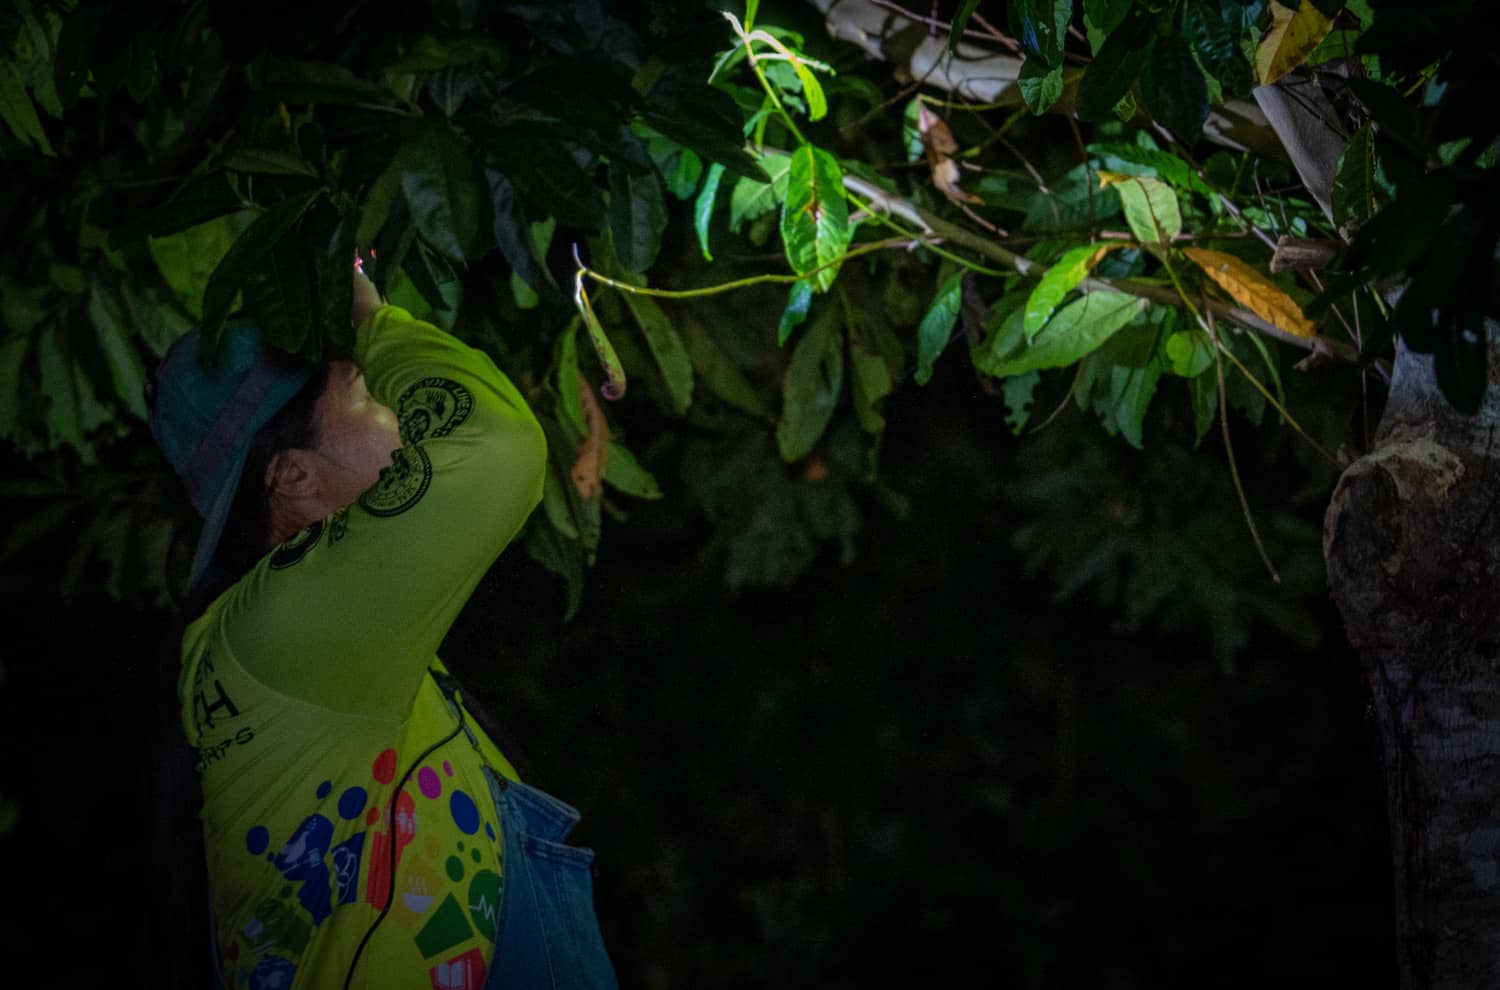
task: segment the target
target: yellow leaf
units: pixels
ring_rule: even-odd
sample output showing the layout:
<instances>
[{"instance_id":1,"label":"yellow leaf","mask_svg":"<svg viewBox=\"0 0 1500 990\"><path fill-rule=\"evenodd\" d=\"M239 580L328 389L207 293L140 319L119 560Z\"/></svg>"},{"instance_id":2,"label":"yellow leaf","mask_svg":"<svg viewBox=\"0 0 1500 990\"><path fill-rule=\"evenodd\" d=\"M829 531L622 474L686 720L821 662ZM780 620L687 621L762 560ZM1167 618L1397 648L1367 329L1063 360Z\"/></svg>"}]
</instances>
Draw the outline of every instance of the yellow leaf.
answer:
<instances>
[{"instance_id":1,"label":"yellow leaf","mask_svg":"<svg viewBox=\"0 0 1500 990\"><path fill-rule=\"evenodd\" d=\"M1258 45L1256 53L1257 76L1261 85L1269 85L1305 61L1332 28L1332 21L1309 0L1304 0L1295 12L1273 0L1270 4L1273 19L1271 29Z\"/></svg>"},{"instance_id":2,"label":"yellow leaf","mask_svg":"<svg viewBox=\"0 0 1500 990\"><path fill-rule=\"evenodd\" d=\"M1296 302L1271 281L1240 258L1221 252L1198 248L1185 248L1182 253L1199 266L1218 285L1239 304L1278 328L1299 337L1311 338L1316 335L1315 326L1303 314Z\"/></svg>"}]
</instances>

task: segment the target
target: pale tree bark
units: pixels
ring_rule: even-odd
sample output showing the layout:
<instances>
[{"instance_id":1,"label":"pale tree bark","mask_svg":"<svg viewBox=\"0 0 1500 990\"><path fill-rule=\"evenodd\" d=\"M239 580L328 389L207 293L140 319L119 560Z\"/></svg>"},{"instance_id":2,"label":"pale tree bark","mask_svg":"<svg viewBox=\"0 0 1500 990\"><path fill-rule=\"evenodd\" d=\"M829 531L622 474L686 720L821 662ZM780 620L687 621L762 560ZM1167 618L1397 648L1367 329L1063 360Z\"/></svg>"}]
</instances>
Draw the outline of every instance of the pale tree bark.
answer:
<instances>
[{"instance_id":1,"label":"pale tree bark","mask_svg":"<svg viewBox=\"0 0 1500 990\"><path fill-rule=\"evenodd\" d=\"M1430 360L1399 347L1389 399L1372 451L1345 470L1325 516L1324 549L1330 584L1351 642L1358 650L1371 688L1383 744L1394 864L1399 969L1404 990L1500 987L1500 330L1490 327L1490 385L1482 412L1473 418L1454 413L1438 392Z\"/></svg>"}]
</instances>

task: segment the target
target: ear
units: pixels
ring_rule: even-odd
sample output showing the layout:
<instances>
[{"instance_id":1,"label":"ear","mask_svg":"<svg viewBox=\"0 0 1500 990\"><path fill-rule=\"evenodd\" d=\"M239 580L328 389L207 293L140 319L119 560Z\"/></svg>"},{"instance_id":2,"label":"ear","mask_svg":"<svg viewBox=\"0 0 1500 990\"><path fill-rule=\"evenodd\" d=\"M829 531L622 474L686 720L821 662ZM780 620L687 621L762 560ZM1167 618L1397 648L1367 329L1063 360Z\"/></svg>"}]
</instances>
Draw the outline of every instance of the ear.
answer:
<instances>
[{"instance_id":1,"label":"ear","mask_svg":"<svg viewBox=\"0 0 1500 990\"><path fill-rule=\"evenodd\" d=\"M265 486L268 497L301 498L318 494L317 478L310 462L309 451L301 449L288 449L273 454L266 465Z\"/></svg>"}]
</instances>

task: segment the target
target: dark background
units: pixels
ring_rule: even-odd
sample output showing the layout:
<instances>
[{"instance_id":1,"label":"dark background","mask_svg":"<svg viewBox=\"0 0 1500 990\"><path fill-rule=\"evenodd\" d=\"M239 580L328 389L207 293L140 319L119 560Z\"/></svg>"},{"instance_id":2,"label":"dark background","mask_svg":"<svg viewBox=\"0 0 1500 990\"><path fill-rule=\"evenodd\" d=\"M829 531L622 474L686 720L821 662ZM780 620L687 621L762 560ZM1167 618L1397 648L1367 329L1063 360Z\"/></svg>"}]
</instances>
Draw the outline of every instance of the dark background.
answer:
<instances>
[{"instance_id":1,"label":"dark background","mask_svg":"<svg viewBox=\"0 0 1500 990\"><path fill-rule=\"evenodd\" d=\"M727 592L703 522L677 498L669 465L657 465L668 499L631 505L627 524L610 524L578 618L564 626L562 586L513 547L481 586L446 643L443 656L500 720L522 774L584 812L575 839L598 850L598 912L624 987L889 986L1147 987L1190 979L1217 986L1395 986L1390 872L1376 737L1359 668L1326 598L1307 603L1321 628L1313 646L1252 623L1247 647L1223 659L1204 630L1130 630L1121 610L1083 592L1057 602L1055 582L1024 572L1011 534L1029 519L1008 493L1024 444L1095 444L1126 469L1147 459L1076 413L1028 442L1010 439L996 402L979 396L962 373L942 373L925 389L906 388L890 401L882 472L912 503L905 519L869 504L852 564L828 552L789 590ZM10 621L0 699L1 793L19 803L19 822L0 845L12 916L7 944L68 984L134 985L125 962L149 867L134 837L154 811L142 801L137 768L148 757L139 683L160 649L166 617L119 607L88 588L68 602L57 596L53 561L37 555L10 563L1 584ZM1262 469L1252 501L1286 482ZM1222 547L1242 549L1249 535L1227 524ZM1199 450L1200 471L1223 473L1222 461ZM1293 550L1316 565L1316 544Z\"/></svg>"}]
</instances>

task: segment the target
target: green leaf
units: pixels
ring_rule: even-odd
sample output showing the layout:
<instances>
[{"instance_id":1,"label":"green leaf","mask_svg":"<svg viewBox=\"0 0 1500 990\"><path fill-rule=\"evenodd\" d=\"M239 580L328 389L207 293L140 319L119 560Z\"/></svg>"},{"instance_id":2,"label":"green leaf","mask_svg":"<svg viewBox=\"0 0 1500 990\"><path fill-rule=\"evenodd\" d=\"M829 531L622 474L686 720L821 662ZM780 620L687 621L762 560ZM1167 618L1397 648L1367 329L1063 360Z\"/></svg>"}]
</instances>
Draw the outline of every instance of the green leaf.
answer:
<instances>
[{"instance_id":1,"label":"green leaf","mask_svg":"<svg viewBox=\"0 0 1500 990\"><path fill-rule=\"evenodd\" d=\"M591 306L581 282L575 295L575 303L578 313L582 317L586 331L598 359L604 379L600 386L600 393L604 398L613 401L623 397L627 387L625 371L616 351Z\"/></svg>"},{"instance_id":2,"label":"green leaf","mask_svg":"<svg viewBox=\"0 0 1500 990\"><path fill-rule=\"evenodd\" d=\"M249 147L238 149L225 156L224 163L225 167L237 172L267 174L317 176L317 171L312 165L300 157L277 149Z\"/></svg>"},{"instance_id":3,"label":"green leaf","mask_svg":"<svg viewBox=\"0 0 1500 990\"><path fill-rule=\"evenodd\" d=\"M1143 83L1143 93L1155 120L1166 128L1184 147L1190 147L1199 139L1209 109L1207 83L1185 40L1181 36L1156 39Z\"/></svg>"},{"instance_id":4,"label":"green leaf","mask_svg":"<svg viewBox=\"0 0 1500 990\"><path fill-rule=\"evenodd\" d=\"M704 259L711 262L713 259L710 250L710 226L715 203L721 179L725 169L721 163L714 163L710 167L703 185L698 194L694 204L694 224Z\"/></svg>"},{"instance_id":5,"label":"green leaf","mask_svg":"<svg viewBox=\"0 0 1500 990\"><path fill-rule=\"evenodd\" d=\"M144 371L139 355L122 325L118 307L97 284L90 293L88 311L102 351L108 364L115 391L128 410L139 419L146 420L147 413L143 392L145 381Z\"/></svg>"},{"instance_id":6,"label":"green leaf","mask_svg":"<svg viewBox=\"0 0 1500 990\"><path fill-rule=\"evenodd\" d=\"M1217 416L1219 407L1219 397L1216 374L1206 371L1190 381L1189 386L1194 415L1195 436L1194 447L1199 446L1211 427Z\"/></svg>"},{"instance_id":7,"label":"green leaf","mask_svg":"<svg viewBox=\"0 0 1500 990\"><path fill-rule=\"evenodd\" d=\"M528 242L526 222L516 196L515 188L508 177L497 169L486 169L486 180L489 184L494 238L502 254L511 267L513 274L534 291L557 288L550 271L540 264L537 256Z\"/></svg>"},{"instance_id":8,"label":"green leaf","mask_svg":"<svg viewBox=\"0 0 1500 990\"><path fill-rule=\"evenodd\" d=\"M1088 276L1089 272L1108 247L1095 244L1090 244L1072 248L1053 264L1029 294L1024 312L1025 339L1029 341L1036 337L1066 295Z\"/></svg>"},{"instance_id":9,"label":"green leaf","mask_svg":"<svg viewBox=\"0 0 1500 990\"><path fill-rule=\"evenodd\" d=\"M314 212L303 225L313 267L315 298L316 337L321 337L320 343L331 343L341 351L353 352L354 340L351 318L353 298L352 263L359 212L353 206L340 215L330 204Z\"/></svg>"},{"instance_id":10,"label":"green leaf","mask_svg":"<svg viewBox=\"0 0 1500 990\"><path fill-rule=\"evenodd\" d=\"M662 498L662 493L654 476L640 465L632 453L620 443L610 442L604 481L620 492L639 498L653 500Z\"/></svg>"},{"instance_id":11,"label":"green leaf","mask_svg":"<svg viewBox=\"0 0 1500 990\"><path fill-rule=\"evenodd\" d=\"M1154 360L1144 367L1113 367L1111 373L1107 425L1111 423L1130 444L1138 449L1143 449L1143 428L1144 416L1155 393L1162 371L1159 360Z\"/></svg>"},{"instance_id":12,"label":"green leaf","mask_svg":"<svg viewBox=\"0 0 1500 990\"><path fill-rule=\"evenodd\" d=\"M1375 206L1375 178L1373 137L1370 125L1366 124L1356 131L1340 155L1331 190L1331 203L1334 222L1341 228L1351 221L1362 223L1373 215Z\"/></svg>"},{"instance_id":13,"label":"green leaf","mask_svg":"<svg viewBox=\"0 0 1500 990\"><path fill-rule=\"evenodd\" d=\"M737 181L731 192L729 228L732 232L738 232L742 223L760 216L785 201L791 161L791 155L767 155L762 160L763 169L770 175L771 181L764 182L751 178L742 178Z\"/></svg>"},{"instance_id":14,"label":"green leaf","mask_svg":"<svg viewBox=\"0 0 1500 990\"><path fill-rule=\"evenodd\" d=\"M1012 431L1012 435L1019 436L1029 420L1035 391L1040 379L1040 373L1035 370L1018 375L1014 375L1005 379L1002 385L1002 395L1007 409L1006 420Z\"/></svg>"},{"instance_id":15,"label":"green leaf","mask_svg":"<svg viewBox=\"0 0 1500 990\"><path fill-rule=\"evenodd\" d=\"M925 385L931 378L936 360L947 346L957 320L962 300L961 271L948 276L939 288L918 328L918 356L914 380L920 385Z\"/></svg>"},{"instance_id":16,"label":"green leaf","mask_svg":"<svg viewBox=\"0 0 1500 990\"><path fill-rule=\"evenodd\" d=\"M463 264L468 248L476 242L481 198L478 179L468 145L446 121L422 118L407 125L397 157L401 188L417 229L424 238L454 262Z\"/></svg>"},{"instance_id":17,"label":"green leaf","mask_svg":"<svg viewBox=\"0 0 1500 990\"><path fill-rule=\"evenodd\" d=\"M691 404L694 389L693 366L686 347L667 316L652 298L625 291L623 298L645 337L649 348L659 367L674 409L680 416Z\"/></svg>"},{"instance_id":18,"label":"green leaf","mask_svg":"<svg viewBox=\"0 0 1500 990\"><path fill-rule=\"evenodd\" d=\"M1102 35L1108 35L1114 32L1130 11L1134 0L1083 0L1082 6L1085 24L1089 31L1091 41L1095 30ZM1093 49L1096 53L1100 46L1094 45Z\"/></svg>"},{"instance_id":19,"label":"green leaf","mask_svg":"<svg viewBox=\"0 0 1500 990\"><path fill-rule=\"evenodd\" d=\"M208 279L204 290L202 335L205 349L211 354L217 342L217 335L236 295L261 262L296 223L302 215L321 194L321 189L279 202L253 221L235 240Z\"/></svg>"},{"instance_id":20,"label":"green leaf","mask_svg":"<svg viewBox=\"0 0 1500 990\"><path fill-rule=\"evenodd\" d=\"M954 14L948 37L947 46L949 54L954 54L967 26L968 21L979 5L980 0L962 0L958 11Z\"/></svg>"},{"instance_id":21,"label":"green leaf","mask_svg":"<svg viewBox=\"0 0 1500 990\"><path fill-rule=\"evenodd\" d=\"M1040 115L1050 109L1061 96L1063 88L1063 66L1059 64L1049 69L1040 59L1028 58L1022 65L1019 75L1018 84L1025 106L1034 114Z\"/></svg>"},{"instance_id":22,"label":"green leaf","mask_svg":"<svg viewBox=\"0 0 1500 990\"><path fill-rule=\"evenodd\" d=\"M871 331L861 322L855 322L846 328L851 376L851 389L855 411L862 427L869 433L878 434L885 428L885 421L878 409L879 403L895 389L895 379L889 362L872 339Z\"/></svg>"},{"instance_id":23,"label":"green leaf","mask_svg":"<svg viewBox=\"0 0 1500 990\"><path fill-rule=\"evenodd\" d=\"M851 238L846 197L842 182L842 171L832 155L811 145L802 145L792 155L788 173L786 197L782 212L781 231L789 262L798 274L805 274L843 256ZM826 291L837 276L837 265L818 270L811 278L818 289Z\"/></svg>"},{"instance_id":24,"label":"green leaf","mask_svg":"<svg viewBox=\"0 0 1500 990\"><path fill-rule=\"evenodd\" d=\"M575 536L566 538L560 535L544 514L533 514L522 533L522 543L531 558L545 569L563 579L566 593L563 621L569 621L576 615L583 593L584 571L583 552Z\"/></svg>"},{"instance_id":25,"label":"green leaf","mask_svg":"<svg viewBox=\"0 0 1500 990\"><path fill-rule=\"evenodd\" d=\"M1143 245L1164 248L1182 231L1182 221L1178 200L1171 187L1157 179L1106 172L1099 172L1101 187L1117 189L1123 202L1126 219L1131 231Z\"/></svg>"},{"instance_id":26,"label":"green leaf","mask_svg":"<svg viewBox=\"0 0 1500 990\"><path fill-rule=\"evenodd\" d=\"M829 306L823 310L796 346L782 382L782 414L776 428L777 443L783 460L790 462L801 459L813 449L832 418L843 383L844 364L838 331L837 307Z\"/></svg>"},{"instance_id":27,"label":"green leaf","mask_svg":"<svg viewBox=\"0 0 1500 990\"><path fill-rule=\"evenodd\" d=\"M543 510L547 519L558 532L569 539L577 540L580 534L574 521L571 505L565 486L566 482L560 477L556 465L549 459L544 479L543 502Z\"/></svg>"},{"instance_id":28,"label":"green leaf","mask_svg":"<svg viewBox=\"0 0 1500 990\"><path fill-rule=\"evenodd\" d=\"M1166 340L1165 353L1173 373L1185 378L1195 378L1203 373L1214 364L1213 346L1206 333L1196 328L1175 332Z\"/></svg>"},{"instance_id":29,"label":"green leaf","mask_svg":"<svg viewBox=\"0 0 1500 990\"><path fill-rule=\"evenodd\" d=\"M1145 300L1111 291L1096 291L1087 294L1057 312L1038 336L1015 356L1005 360L993 360L983 351L976 352L976 367L994 377L1005 377L1030 371L1070 365L1098 348L1144 310L1148 304Z\"/></svg>"},{"instance_id":30,"label":"green leaf","mask_svg":"<svg viewBox=\"0 0 1500 990\"><path fill-rule=\"evenodd\" d=\"M205 290L214 270L236 241L237 236L249 226L255 215L248 211L217 218L165 237L151 238L147 242L149 251L160 273L182 306L195 318L202 319Z\"/></svg>"},{"instance_id":31,"label":"green leaf","mask_svg":"<svg viewBox=\"0 0 1500 990\"><path fill-rule=\"evenodd\" d=\"M1255 85L1254 70L1236 36L1212 4L1202 3L1189 5L1187 12L1189 34L1202 64L1221 84L1228 94L1242 96L1251 92Z\"/></svg>"},{"instance_id":32,"label":"green leaf","mask_svg":"<svg viewBox=\"0 0 1500 990\"><path fill-rule=\"evenodd\" d=\"M703 85L701 76L693 74L671 74L658 81L646 95L646 103L641 112L641 119L653 129L685 147L693 149L705 162L724 164L728 170L740 176L762 181L769 178L759 161L745 150L742 129L743 118L733 100L719 90Z\"/></svg>"},{"instance_id":33,"label":"green leaf","mask_svg":"<svg viewBox=\"0 0 1500 990\"><path fill-rule=\"evenodd\" d=\"M246 310L255 319L267 343L290 353L301 353L315 337L315 296L316 272L313 261L305 245L296 237L283 237L263 256L259 265L247 274L244 284Z\"/></svg>"},{"instance_id":34,"label":"green leaf","mask_svg":"<svg viewBox=\"0 0 1500 990\"><path fill-rule=\"evenodd\" d=\"M48 157L56 156L39 119L20 72L8 56L0 56L0 115L18 139L24 143L32 144Z\"/></svg>"},{"instance_id":35,"label":"green leaf","mask_svg":"<svg viewBox=\"0 0 1500 990\"><path fill-rule=\"evenodd\" d=\"M1086 71L1079 86L1077 112L1080 119L1096 123L1109 120L1114 116L1114 108L1129 92L1151 52L1153 18L1140 8L1135 8L1119 27L1110 34Z\"/></svg>"},{"instance_id":36,"label":"green leaf","mask_svg":"<svg viewBox=\"0 0 1500 990\"><path fill-rule=\"evenodd\" d=\"M265 87L267 96L287 104L319 104L352 105L370 103L395 103L395 95L386 85L356 77L352 71L344 66L314 61L285 62L273 59L266 68Z\"/></svg>"},{"instance_id":37,"label":"green leaf","mask_svg":"<svg viewBox=\"0 0 1500 990\"><path fill-rule=\"evenodd\" d=\"M558 396L557 412L560 422L574 443L579 443L587 434L587 428L580 390L576 329L571 323L558 339L556 347L556 376L555 385Z\"/></svg>"},{"instance_id":38,"label":"green leaf","mask_svg":"<svg viewBox=\"0 0 1500 990\"><path fill-rule=\"evenodd\" d=\"M610 194L608 218L615 255L622 268L629 272L643 273L652 266L660 249L661 237L666 225L666 206L661 184L654 171L638 171L612 161L608 169Z\"/></svg>"},{"instance_id":39,"label":"green leaf","mask_svg":"<svg viewBox=\"0 0 1500 990\"><path fill-rule=\"evenodd\" d=\"M391 74L420 73L436 72L457 65L464 65L483 60L497 73L503 73L508 61L508 52L500 42L481 34L460 34L440 37L425 34L417 37L405 51L385 70Z\"/></svg>"},{"instance_id":40,"label":"green leaf","mask_svg":"<svg viewBox=\"0 0 1500 990\"><path fill-rule=\"evenodd\" d=\"M1101 169L1107 171L1123 171L1132 174L1149 174L1161 178L1183 192L1197 193L1210 198L1214 196L1212 188L1198 176L1187 162L1170 152L1123 143L1100 143L1087 146L1088 153L1101 157Z\"/></svg>"},{"instance_id":41,"label":"green leaf","mask_svg":"<svg viewBox=\"0 0 1500 990\"><path fill-rule=\"evenodd\" d=\"M697 189L699 179L702 177L703 165L701 158L690 149L683 148L678 152L672 162L672 168L665 176L667 188L678 199L685 200L693 197Z\"/></svg>"},{"instance_id":42,"label":"green leaf","mask_svg":"<svg viewBox=\"0 0 1500 990\"><path fill-rule=\"evenodd\" d=\"M1060 66L1068 24L1072 14L1073 0L1013 0L1008 7L1010 22L1013 32L1029 59L1039 59L1049 67Z\"/></svg>"},{"instance_id":43,"label":"green leaf","mask_svg":"<svg viewBox=\"0 0 1500 990\"><path fill-rule=\"evenodd\" d=\"M540 299L536 292L520 278L514 270L509 275L510 286L514 300L518 308L522 310L532 309L539 305Z\"/></svg>"},{"instance_id":44,"label":"green leaf","mask_svg":"<svg viewBox=\"0 0 1500 990\"><path fill-rule=\"evenodd\" d=\"M795 328L805 322L814 292L812 284L806 280L798 280L792 284L787 303L778 322L777 335L778 346L784 345Z\"/></svg>"},{"instance_id":45,"label":"green leaf","mask_svg":"<svg viewBox=\"0 0 1500 990\"><path fill-rule=\"evenodd\" d=\"M148 213L113 229L109 238L110 247L118 249L143 237L161 237L170 235L219 217L245 210L248 205L236 191L227 173L218 172L193 181L182 187L164 203L154 205Z\"/></svg>"},{"instance_id":46,"label":"green leaf","mask_svg":"<svg viewBox=\"0 0 1500 990\"><path fill-rule=\"evenodd\" d=\"M0 341L0 438L10 437L15 431L19 415L21 368L28 349L29 336L13 336Z\"/></svg>"},{"instance_id":47,"label":"green leaf","mask_svg":"<svg viewBox=\"0 0 1500 990\"><path fill-rule=\"evenodd\" d=\"M695 321L689 320L683 324L683 333L694 368L714 394L730 405L760 419L769 421L775 418L754 387L704 328Z\"/></svg>"}]
</instances>

